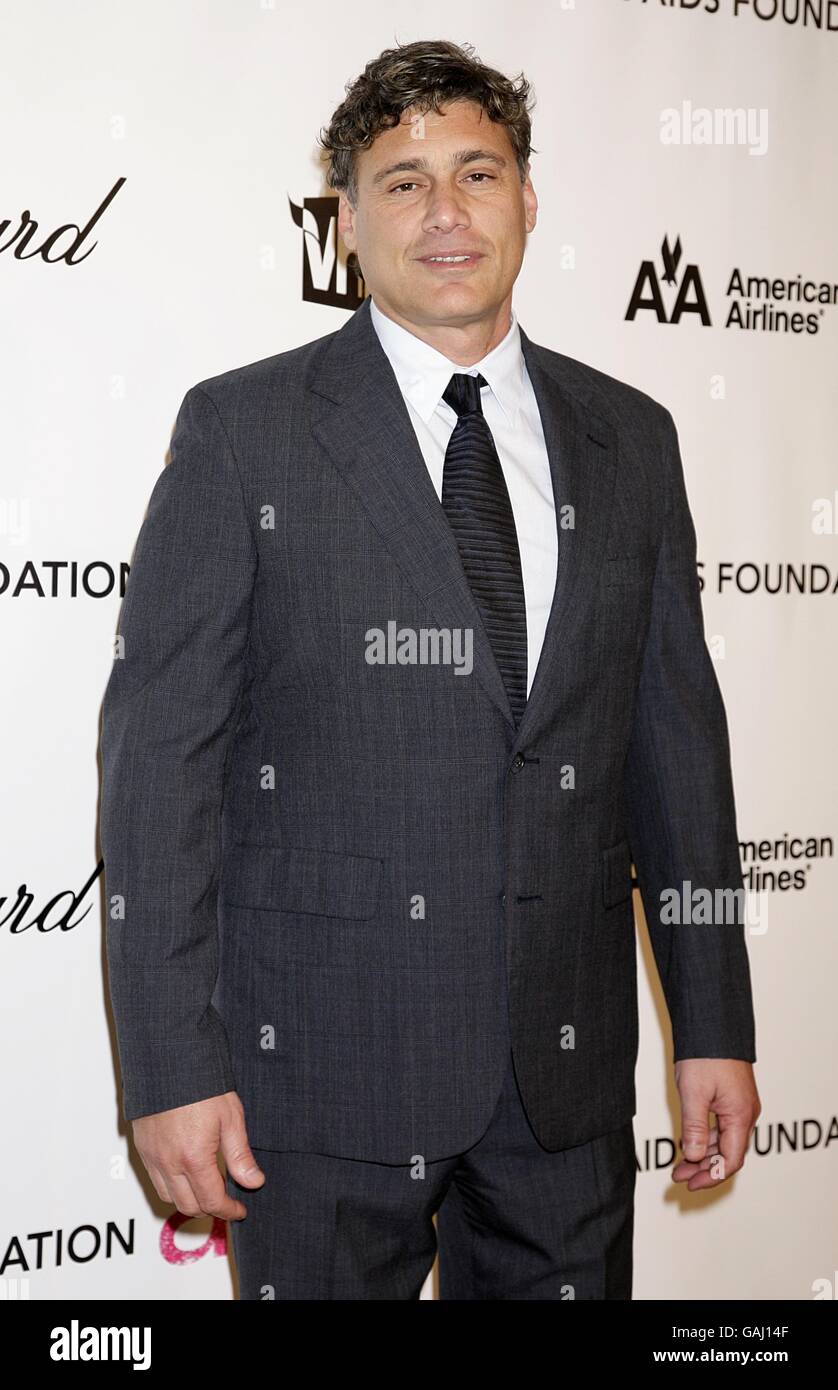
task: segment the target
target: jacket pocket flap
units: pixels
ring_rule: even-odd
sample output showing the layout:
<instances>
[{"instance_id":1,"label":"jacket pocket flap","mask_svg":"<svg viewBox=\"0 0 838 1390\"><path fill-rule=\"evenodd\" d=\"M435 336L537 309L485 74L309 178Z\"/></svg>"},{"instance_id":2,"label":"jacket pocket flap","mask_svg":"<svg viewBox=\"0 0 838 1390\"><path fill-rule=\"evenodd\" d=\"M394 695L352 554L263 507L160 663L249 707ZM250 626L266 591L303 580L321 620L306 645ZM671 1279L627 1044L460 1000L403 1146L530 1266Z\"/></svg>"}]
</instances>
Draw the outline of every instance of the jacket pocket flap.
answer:
<instances>
[{"instance_id":1,"label":"jacket pocket flap","mask_svg":"<svg viewBox=\"0 0 838 1390\"><path fill-rule=\"evenodd\" d=\"M603 879L603 900L606 907L614 906L632 894L631 855L628 839L624 839L602 851Z\"/></svg>"},{"instance_id":2,"label":"jacket pocket flap","mask_svg":"<svg viewBox=\"0 0 838 1390\"><path fill-rule=\"evenodd\" d=\"M249 907L357 919L369 919L377 911L383 862L378 858L312 848L240 843L233 845L230 862L225 862L221 892L228 903Z\"/></svg>"},{"instance_id":3,"label":"jacket pocket flap","mask_svg":"<svg viewBox=\"0 0 838 1390\"><path fill-rule=\"evenodd\" d=\"M635 554L609 558L605 561L604 576L606 586L617 585L639 581L646 577L647 567L644 557L640 554Z\"/></svg>"}]
</instances>

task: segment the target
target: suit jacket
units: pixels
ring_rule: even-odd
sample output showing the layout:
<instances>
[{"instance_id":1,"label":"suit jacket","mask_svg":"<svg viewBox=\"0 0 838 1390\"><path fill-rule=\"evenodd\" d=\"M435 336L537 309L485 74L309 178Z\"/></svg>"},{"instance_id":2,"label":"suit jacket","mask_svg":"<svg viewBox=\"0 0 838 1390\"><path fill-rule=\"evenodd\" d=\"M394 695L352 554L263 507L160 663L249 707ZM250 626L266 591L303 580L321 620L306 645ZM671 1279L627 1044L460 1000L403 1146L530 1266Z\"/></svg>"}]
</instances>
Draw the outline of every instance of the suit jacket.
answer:
<instances>
[{"instance_id":1,"label":"suit jacket","mask_svg":"<svg viewBox=\"0 0 838 1390\"><path fill-rule=\"evenodd\" d=\"M401 1164L461 1153L485 1132L498 1097L511 1043L521 1093L536 1136L549 1151L581 1144L634 1116L638 1026L632 861L673 1028L674 1057L756 1058L745 927L718 908L718 889L743 889L725 711L704 635L692 522L672 415L641 391L520 335L546 435L559 525L558 577L543 649L523 720L516 730L501 677L391 367L371 324L367 300L338 332L203 381L188 390L135 549L103 711L101 832L107 895L107 950L127 1120L236 1089L244 1104L250 1144ZM402 629L473 630L473 672L463 676L452 664L367 662L367 631L393 621ZM661 910L661 893L684 884L715 894L713 920L674 925Z\"/></svg>"}]
</instances>

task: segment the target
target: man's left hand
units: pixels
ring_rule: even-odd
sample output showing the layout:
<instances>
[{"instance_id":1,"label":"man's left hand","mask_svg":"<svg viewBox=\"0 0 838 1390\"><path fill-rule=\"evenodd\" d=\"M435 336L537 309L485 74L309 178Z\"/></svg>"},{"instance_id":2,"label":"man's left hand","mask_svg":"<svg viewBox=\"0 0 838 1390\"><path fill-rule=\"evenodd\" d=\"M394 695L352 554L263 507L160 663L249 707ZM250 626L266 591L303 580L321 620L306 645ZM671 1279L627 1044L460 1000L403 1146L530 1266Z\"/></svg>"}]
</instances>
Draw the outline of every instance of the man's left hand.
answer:
<instances>
[{"instance_id":1,"label":"man's left hand","mask_svg":"<svg viewBox=\"0 0 838 1390\"><path fill-rule=\"evenodd\" d=\"M681 1101L681 1140L684 1157L673 1167L672 1176L674 1182L686 1181L689 1191L718 1186L742 1167L750 1137L762 1108L757 1090L751 1063L740 1059L688 1058L675 1063L675 1078ZM717 1124L710 1128L709 1111L715 1115Z\"/></svg>"}]
</instances>

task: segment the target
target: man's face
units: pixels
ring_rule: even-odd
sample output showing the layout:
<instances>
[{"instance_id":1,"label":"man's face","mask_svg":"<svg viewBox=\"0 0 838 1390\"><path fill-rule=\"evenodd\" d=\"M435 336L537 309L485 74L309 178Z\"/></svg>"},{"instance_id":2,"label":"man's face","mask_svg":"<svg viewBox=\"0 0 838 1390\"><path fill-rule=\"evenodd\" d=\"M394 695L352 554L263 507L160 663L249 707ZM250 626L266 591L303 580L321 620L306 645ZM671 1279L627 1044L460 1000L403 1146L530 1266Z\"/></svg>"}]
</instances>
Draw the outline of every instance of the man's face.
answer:
<instances>
[{"instance_id":1,"label":"man's face","mask_svg":"<svg viewBox=\"0 0 838 1390\"><path fill-rule=\"evenodd\" d=\"M507 129L491 121L475 102L455 101L439 113L403 113L399 126L381 133L357 159L358 201L355 210L341 194L338 226L348 249L356 252L368 288L383 311L408 324L455 327L493 319L508 302L523 259L526 235L535 226L537 201L528 175L522 185ZM442 263L432 257L467 255L465 261Z\"/></svg>"}]
</instances>

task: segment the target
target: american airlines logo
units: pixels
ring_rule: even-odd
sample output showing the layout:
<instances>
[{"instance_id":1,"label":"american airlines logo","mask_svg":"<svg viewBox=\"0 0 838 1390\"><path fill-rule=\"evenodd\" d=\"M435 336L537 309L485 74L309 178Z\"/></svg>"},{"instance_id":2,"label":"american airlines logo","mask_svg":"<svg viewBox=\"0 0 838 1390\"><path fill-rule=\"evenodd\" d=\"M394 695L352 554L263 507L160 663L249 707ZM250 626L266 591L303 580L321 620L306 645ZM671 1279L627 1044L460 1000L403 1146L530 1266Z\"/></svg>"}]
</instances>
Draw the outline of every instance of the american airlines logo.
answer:
<instances>
[{"instance_id":1,"label":"american airlines logo","mask_svg":"<svg viewBox=\"0 0 838 1390\"><path fill-rule=\"evenodd\" d=\"M815 335L819 332L826 307L838 304L838 282L805 279L801 274L789 278L764 273L750 274L735 265L727 277L723 293L727 302L723 328L754 332ZM700 322L703 327L713 327L708 300L698 264L684 261L680 236L672 242L665 235L660 248L660 261L645 260L641 263L624 317L628 321L635 321L641 311L653 314L659 323L676 326L684 319Z\"/></svg>"},{"instance_id":2,"label":"american airlines logo","mask_svg":"<svg viewBox=\"0 0 838 1390\"><path fill-rule=\"evenodd\" d=\"M661 261L660 274L653 260L642 261L625 316L626 320L634 320L639 310L652 310L659 322L678 323L684 314L697 315L705 326L710 325L711 320L698 266L691 263L681 267L682 249L679 236L671 247L666 235L660 247ZM667 313L663 285L676 288L674 302Z\"/></svg>"},{"instance_id":3,"label":"american airlines logo","mask_svg":"<svg viewBox=\"0 0 838 1390\"><path fill-rule=\"evenodd\" d=\"M294 223L302 231L302 297L304 301L342 308L353 311L359 307L365 298L364 280L354 254L343 260L337 229L338 199L335 195L304 198L302 205L296 205L289 198L289 205Z\"/></svg>"}]
</instances>

